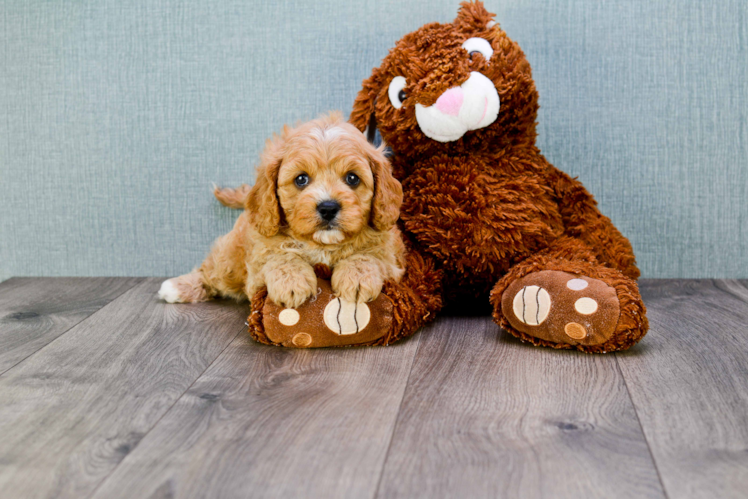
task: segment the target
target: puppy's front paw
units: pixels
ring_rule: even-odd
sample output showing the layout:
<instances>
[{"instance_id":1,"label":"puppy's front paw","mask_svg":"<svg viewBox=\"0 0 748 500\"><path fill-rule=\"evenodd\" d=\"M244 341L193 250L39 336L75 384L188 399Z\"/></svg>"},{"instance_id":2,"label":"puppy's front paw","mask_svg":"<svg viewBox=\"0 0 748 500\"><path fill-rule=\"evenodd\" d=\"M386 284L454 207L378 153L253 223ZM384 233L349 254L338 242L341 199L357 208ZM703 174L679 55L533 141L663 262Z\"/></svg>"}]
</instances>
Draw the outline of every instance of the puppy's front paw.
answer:
<instances>
[{"instance_id":1,"label":"puppy's front paw","mask_svg":"<svg viewBox=\"0 0 748 500\"><path fill-rule=\"evenodd\" d=\"M378 297L383 287L383 282L378 267L362 264L358 266L350 265L335 269L333 273L331 283L333 291L335 295L347 301L354 302L370 302Z\"/></svg>"},{"instance_id":2,"label":"puppy's front paw","mask_svg":"<svg viewBox=\"0 0 748 500\"><path fill-rule=\"evenodd\" d=\"M269 299L276 304L288 308L296 309L310 298L316 295L317 291L317 280L310 266L309 270L300 270L296 272L289 272L280 270L269 273L266 277L266 283Z\"/></svg>"}]
</instances>

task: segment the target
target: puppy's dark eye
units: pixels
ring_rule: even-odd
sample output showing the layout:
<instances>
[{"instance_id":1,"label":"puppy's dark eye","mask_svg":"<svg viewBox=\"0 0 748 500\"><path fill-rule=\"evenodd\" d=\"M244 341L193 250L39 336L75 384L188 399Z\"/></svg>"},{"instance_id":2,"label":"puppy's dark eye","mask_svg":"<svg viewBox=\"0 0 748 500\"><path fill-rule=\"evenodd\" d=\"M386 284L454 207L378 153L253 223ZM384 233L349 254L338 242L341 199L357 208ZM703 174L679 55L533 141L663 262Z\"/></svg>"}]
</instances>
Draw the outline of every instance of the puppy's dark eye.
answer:
<instances>
[{"instance_id":1,"label":"puppy's dark eye","mask_svg":"<svg viewBox=\"0 0 748 500\"><path fill-rule=\"evenodd\" d=\"M347 184L352 187L356 187L360 183L360 179L356 174L352 173L347 173L344 179L345 179L346 184Z\"/></svg>"},{"instance_id":2,"label":"puppy's dark eye","mask_svg":"<svg viewBox=\"0 0 748 500\"><path fill-rule=\"evenodd\" d=\"M471 60L476 56L479 55L483 55L478 51L473 51L469 53L469 56Z\"/></svg>"},{"instance_id":3,"label":"puppy's dark eye","mask_svg":"<svg viewBox=\"0 0 748 500\"><path fill-rule=\"evenodd\" d=\"M300 174L294 179L294 183L297 187L301 188L304 187L309 184L309 178L308 174Z\"/></svg>"},{"instance_id":4,"label":"puppy's dark eye","mask_svg":"<svg viewBox=\"0 0 748 500\"><path fill-rule=\"evenodd\" d=\"M398 98L401 103L405 100L407 96L404 90L400 90L398 93Z\"/></svg>"}]
</instances>

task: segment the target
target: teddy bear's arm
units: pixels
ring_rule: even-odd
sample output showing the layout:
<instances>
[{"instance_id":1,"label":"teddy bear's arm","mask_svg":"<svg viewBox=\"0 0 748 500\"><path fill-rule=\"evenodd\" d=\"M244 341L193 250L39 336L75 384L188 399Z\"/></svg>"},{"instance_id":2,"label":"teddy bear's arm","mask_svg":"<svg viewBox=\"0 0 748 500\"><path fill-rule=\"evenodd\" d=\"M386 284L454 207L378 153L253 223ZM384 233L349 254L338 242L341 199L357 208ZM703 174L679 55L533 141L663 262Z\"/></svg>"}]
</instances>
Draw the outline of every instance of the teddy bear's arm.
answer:
<instances>
[{"instance_id":1,"label":"teddy bear's arm","mask_svg":"<svg viewBox=\"0 0 748 500\"><path fill-rule=\"evenodd\" d=\"M576 179L552 166L541 156L542 161L547 164L547 175L549 184L552 188L557 201L565 229L565 235L582 240L591 247L600 261L619 270L628 277L634 279L638 278L640 273L635 263L635 257L631 244L614 225L610 219L599 211L596 201L591 193Z\"/></svg>"}]
</instances>

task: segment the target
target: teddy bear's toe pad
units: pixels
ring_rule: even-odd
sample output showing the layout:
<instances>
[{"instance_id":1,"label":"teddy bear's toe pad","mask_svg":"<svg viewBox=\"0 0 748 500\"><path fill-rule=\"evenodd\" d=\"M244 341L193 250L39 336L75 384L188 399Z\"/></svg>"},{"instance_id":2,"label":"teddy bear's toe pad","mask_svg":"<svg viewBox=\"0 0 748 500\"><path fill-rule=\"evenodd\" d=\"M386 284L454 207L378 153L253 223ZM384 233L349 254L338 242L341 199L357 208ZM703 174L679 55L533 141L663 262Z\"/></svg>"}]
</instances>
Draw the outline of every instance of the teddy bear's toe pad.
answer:
<instances>
[{"instance_id":1,"label":"teddy bear's toe pad","mask_svg":"<svg viewBox=\"0 0 748 500\"><path fill-rule=\"evenodd\" d=\"M561 344L597 345L605 342L612 336L616 328L620 313L620 308L615 289L599 280L560 271L539 271L527 275L513 282L504 292L502 298L502 313L512 327L521 332L540 339Z\"/></svg>"}]
</instances>

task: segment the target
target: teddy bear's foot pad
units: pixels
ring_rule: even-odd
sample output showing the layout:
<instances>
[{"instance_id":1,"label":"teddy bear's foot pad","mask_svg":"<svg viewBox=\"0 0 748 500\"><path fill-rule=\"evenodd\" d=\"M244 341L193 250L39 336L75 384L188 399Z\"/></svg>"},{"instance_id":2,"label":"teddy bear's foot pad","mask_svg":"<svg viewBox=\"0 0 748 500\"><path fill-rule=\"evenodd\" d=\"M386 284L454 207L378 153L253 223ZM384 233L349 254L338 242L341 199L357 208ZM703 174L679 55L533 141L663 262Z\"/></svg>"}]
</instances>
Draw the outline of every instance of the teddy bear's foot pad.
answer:
<instances>
[{"instance_id":1,"label":"teddy bear's foot pad","mask_svg":"<svg viewBox=\"0 0 748 500\"><path fill-rule=\"evenodd\" d=\"M560 344L593 346L606 342L614 334L620 315L620 306L615 289L602 281L584 276L558 271L541 271L531 273L513 282L502 294L502 313L512 327L521 332L536 338Z\"/></svg>"},{"instance_id":2,"label":"teddy bear's foot pad","mask_svg":"<svg viewBox=\"0 0 748 500\"><path fill-rule=\"evenodd\" d=\"M265 333L271 342L288 347L305 348L357 345L374 343L389 332L393 318L393 309L391 301L383 294L373 301L368 303L349 302L334 296L328 280L318 279L318 295L295 309L280 307L269 300L265 302L262 312Z\"/></svg>"}]
</instances>

